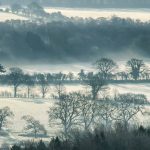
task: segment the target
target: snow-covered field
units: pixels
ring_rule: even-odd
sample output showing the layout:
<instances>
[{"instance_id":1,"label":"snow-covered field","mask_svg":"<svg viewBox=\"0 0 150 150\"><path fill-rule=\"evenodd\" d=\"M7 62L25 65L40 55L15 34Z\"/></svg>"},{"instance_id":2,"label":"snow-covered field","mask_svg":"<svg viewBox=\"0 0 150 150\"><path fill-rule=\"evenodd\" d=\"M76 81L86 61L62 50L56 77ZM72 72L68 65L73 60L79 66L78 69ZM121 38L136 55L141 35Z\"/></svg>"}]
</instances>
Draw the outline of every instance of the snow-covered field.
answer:
<instances>
[{"instance_id":1,"label":"snow-covered field","mask_svg":"<svg viewBox=\"0 0 150 150\"><path fill-rule=\"evenodd\" d=\"M107 91L110 95L115 92L117 91L119 93L128 93L130 92L136 94L142 94L146 95L149 100L150 100L150 83L142 83L132 84L125 83L127 84L112 84L107 86ZM70 85L65 85L65 88L67 92L78 91L88 91L90 90L87 86L79 84L74 84L72 85L68 84ZM13 87L11 86L0 85L0 96L1 98L1 93L8 92L13 96ZM34 86L36 87L32 87L30 93L32 95L36 94L35 95L39 98L42 96L40 86ZM52 85L51 84L48 88L48 91L45 98L50 99L53 93L54 94L56 92L55 87ZM22 95L26 94L27 96L27 88L24 86L20 86L18 89L18 94Z\"/></svg>"},{"instance_id":2,"label":"snow-covered field","mask_svg":"<svg viewBox=\"0 0 150 150\"><path fill-rule=\"evenodd\" d=\"M13 112L15 116L14 117L8 125L9 130L8 132L9 134L5 136L1 135L3 136L0 135L0 146L2 143L6 143L11 144L17 141L18 140L22 140L26 139L21 136L18 135L21 133L23 133L23 129L25 124L25 122L20 118L25 115L29 115L33 116L43 124L44 124L46 128L49 132L48 122L48 118L47 111L51 104L50 102L38 99L39 100L35 100L35 102L31 101L30 102L28 101L27 103L27 99L0 99L0 106L1 108L6 106L10 107L10 108Z\"/></svg>"},{"instance_id":3,"label":"snow-covered field","mask_svg":"<svg viewBox=\"0 0 150 150\"><path fill-rule=\"evenodd\" d=\"M51 97L51 94L54 93L54 87L50 87L48 94L46 99L37 98L35 99L19 98L13 99L15 98L0 98L0 108L7 106L13 111L15 116L14 117L9 124L7 128L9 128L7 130L8 134L4 133L7 135L0 134L0 144L5 143L11 144L17 141L18 140L25 140L29 138L27 138L19 135L24 132L23 131L23 126L24 128L25 122L20 118L25 115L30 115L41 122L43 124L44 124L48 132L48 137L43 139L45 140L49 140L49 138L53 136L58 132L58 128L55 128L55 126L49 126L48 121L48 117L47 112L49 109L49 107L53 105L54 101ZM111 95L114 91L118 91L120 93L130 92L135 93L140 93L145 94L148 98L150 101L150 84L121 84L117 85L115 84L109 86L108 91ZM84 87L86 86L78 85L67 85L65 90L69 92L74 91L78 91L78 90L82 91L86 91L88 89ZM4 91L13 92L13 91L12 87L6 86L1 86L0 91L0 92ZM34 91L40 95L40 87L36 87L32 89L32 93ZM26 87L20 87L18 92L20 93L22 92L26 92Z\"/></svg>"},{"instance_id":4,"label":"snow-covered field","mask_svg":"<svg viewBox=\"0 0 150 150\"><path fill-rule=\"evenodd\" d=\"M27 20L27 18L13 14L4 12L0 12L0 21L3 22L7 21L8 20Z\"/></svg>"},{"instance_id":5,"label":"snow-covered field","mask_svg":"<svg viewBox=\"0 0 150 150\"><path fill-rule=\"evenodd\" d=\"M123 18L131 18L135 20L140 19L138 20L145 21L149 21L150 19L150 9L84 9L86 8L82 9L68 8L55 8L51 7L53 8L47 7L49 8L45 8L45 11L49 13L57 12L61 12L64 15L68 17L76 17L91 18L89 17L93 18L97 18L101 17L110 18L113 16L117 16Z\"/></svg>"},{"instance_id":6,"label":"snow-covered field","mask_svg":"<svg viewBox=\"0 0 150 150\"><path fill-rule=\"evenodd\" d=\"M108 19L112 17L113 16L117 16L123 18L130 18L135 20L139 20L144 22L145 21L149 21L150 19L150 9L90 9L70 8L61 8L49 7L45 7L45 11L49 13L60 12L64 15L71 18L72 17L92 18L96 19L97 18L108 18ZM14 20L27 20L27 18L13 14L4 12L0 12L0 21L4 21L13 19ZM1 9L6 7L0 7Z\"/></svg>"}]
</instances>

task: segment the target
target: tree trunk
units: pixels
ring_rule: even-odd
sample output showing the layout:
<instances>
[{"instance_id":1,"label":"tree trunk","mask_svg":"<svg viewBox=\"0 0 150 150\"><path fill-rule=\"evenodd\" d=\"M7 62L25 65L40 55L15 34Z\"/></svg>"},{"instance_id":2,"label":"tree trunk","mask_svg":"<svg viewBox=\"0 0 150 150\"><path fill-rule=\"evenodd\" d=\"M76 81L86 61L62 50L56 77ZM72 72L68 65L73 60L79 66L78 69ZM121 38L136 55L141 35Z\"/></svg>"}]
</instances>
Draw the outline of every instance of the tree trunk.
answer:
<instances>
[{"instance_id":1,"label":"tree trunk","mask_svg":"<svg viewBox=\"0 0 150 150\"><path fill-rule=\"evenodd\" d=\"M34 131L34 137L37 138L37 131Z\"/></svg>"},{"instance_id":2,"label":"tree trunk","mask_svg":"<svg viewBox=\"0 0 150 150\"><path fill-rule=\"evenodd\" d=\"M2 128L2 121L0 124L0 131Z\"/></svg>"},{"instance_id":3,"label":"tree trunk","mask_svg":"<svg viewBox=\"0 0 150 150\"><path fill-rule=\"evenodd\" d=\"M18 97L17 96L17 86L14 86L14 98Z\"/></svg>"},{"instance_id":4,"label":"tree trunk","mask_svg":"<svg viewBox=\"0 0 150 150\"><path fill-rule=\"evenodd\" d=\"M30 98L30 87L28 85L28 98Z\"/></svg>"},{"instance_id":5,"label":"tree trunk","mask_svg":"<svg viewBox=\"0 0 150 150\"><path fill-rule=\"evenodd\" d=\"M64 131L64 133L66 140L68 136L68 130L65 124Z\"/></svg>"},{"instance_id":6,"label":"tree trunk","mask_svg":"<svg viewBox=\"0 0 150 150\"><path fill-rule=\"evenodd\" d=\"M42 98L45 98L45 92L43 90L42 94Z\"/></svg>"}]
</instances>

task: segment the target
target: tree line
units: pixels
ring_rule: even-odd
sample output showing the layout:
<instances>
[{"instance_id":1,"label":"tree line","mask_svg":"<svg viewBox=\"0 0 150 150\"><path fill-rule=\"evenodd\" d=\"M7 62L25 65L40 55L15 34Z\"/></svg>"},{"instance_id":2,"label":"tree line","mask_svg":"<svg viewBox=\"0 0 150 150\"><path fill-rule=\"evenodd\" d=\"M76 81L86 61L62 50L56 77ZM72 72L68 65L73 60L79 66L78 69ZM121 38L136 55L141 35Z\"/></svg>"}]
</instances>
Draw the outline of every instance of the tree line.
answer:
<instances>
[{"instance_id":1,"label":"tree line","mask_svg":"<svg viewBox=\"0 0 150 150\"><path fill-rule=\"evenodd\" d=\"M125 58L128 56L128 52L129 48L131 53L135 54L131 57L138 57L134 55L136 54L145 58L149 58L149 44L150 40L149 36L150 32L150 22L140 22L139 20L135 21L130 19L123 19L114 17L109 20L103 18L95 19L87 19L77 18L63 19L45 22L46 21L41 19L38 22L13 20L5 22L0 22L0 48L1 46L0 56L1 62L5 62L7 59L10 62L18 62L22 61L26 62L30 61L34 63L50 63L63 62L67 63L74 62L85 62L94 61L100 57L111 56L109 57L119 58L122 53Z\"/></svg>"},{"instance_id":2,"label":"tree line","mask_svg":"<svg viewBox=\"0 0 150 150\"><path fill-rule=\"evenodd\" d=\"M48 92L48 87L51 85L55 85L59 87L62 84L87 84L90 86L94 86L95 90L92 94L97 93L96 90L98 91L100 87L96 87L97 86L105 84L111 84L111 82L115 83L119 83L123 82L129 83L133 81L137 82L138 81L144 81L149 82L150 78L149 66L145 64L143 60L134 58L130 59L126 64L126 68L125 71L120 72L118 68L120 68L119 67L115 61L109 58L99 58L94 64L93 68L97 70L92 72L88 72L82 69L79 73L76 74L72 72L70 72L66 74L61 72L57 73L34 73L32 74L24 73L22 69L16 67L8 69L10 70L6 72L3 66L1 66L1 72L5 74L1 74L0 79L0 83L3 84L8 85L12 85L14 89L14 97L17 97L17 92L19 85L23 85L27 86L27 97L30 98L30 94L31 88L37 85L40 86L40 90L42 94L42 98L46 98L45 97Z\"/></svg>"}]
</instances>

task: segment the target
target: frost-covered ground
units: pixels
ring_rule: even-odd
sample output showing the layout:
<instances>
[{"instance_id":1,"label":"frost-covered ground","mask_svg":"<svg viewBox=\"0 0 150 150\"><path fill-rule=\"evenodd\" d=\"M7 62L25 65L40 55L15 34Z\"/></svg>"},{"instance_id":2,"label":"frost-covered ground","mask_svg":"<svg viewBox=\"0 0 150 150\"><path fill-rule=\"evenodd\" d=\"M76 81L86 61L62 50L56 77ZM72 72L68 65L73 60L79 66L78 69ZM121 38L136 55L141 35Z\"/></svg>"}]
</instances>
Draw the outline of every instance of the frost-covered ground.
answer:
<instances>
[{"instance_id":1,"label":"frost-covered ground","mask_svg":"<svg viewBox=\"0 0 150 150\"><path fill-rule=\"evenodd\" d=\"M94 18L94 19L102 17L110 19L112 16L117 16L123 18L130 18L136 20L145 21L149 21L150 19L150 9L89 9L83 8L85 9L75 8L69 8L49 7L45 7L45 11L49 13L60 12L64 15L68 17L75 17L90 18ZM0 12L0 21L4 21L13 19L14 20L27 20L27 18L13 14L9 13ZM7 8L9 6L1 6L0 8L3 9Z\"/></svg>"},{"instance_id":2,"label":"frost-covered ground","mask_svg":"<svg viewBox=\"0 0 150 150\"><path fill-rule=\"evenodd\" d=\"M10 122L4 133L0 133L0 144L5 143L11 144L18 141L19 140L24 140L28 139L28 137L24 137L20 135L24 132L23 129L25 122L20 118L25 115L30 115L41 122L43 124L44 124L48 132L48 137L43 139L47 141L58 132L59 129L54 126L55 125L49 126L48 119L47 111L48 111L50 106L53 106L54 101L51 97L51 96L55 91L53 86L51 86L47 95L46 99L37 98L35 99L19 98L13 99L15 98L0 98L0 108L7 106L13 111L15 116L14 117ZM150 101L150 84L118 84L120 85L112 84L114 85L109 85L108 91L111 95L114 91L118 91L120 93L130 92L135 93L140 93L145 94L148 98ZM86 91L88 90L85 86L81 85L67 85L65 90L69 92L74 91ZM9 86L1 86L0 91L0 93L6 91L14 93L13 92L13 87ZM18 94L27 92L25 87L21 86L18 90ZM40 87L34 87L31 92L34 92L40 95Z\"/></svg>"},{"instance_id":3,"label":"frost-covered ground","mask_svg":"<svg viewBox=\"0 0 150 150\"><path fill-rule=\"evenodd\" d=\"M49 13L58 12L58 11L62 13L64 15L68 17L78 17L89 18L89 17L93 18L97 18L101 17L110 18L113 16L117 16L123 18L131 18L135 20L138 19L142 21L149 21L150 19L150 9L84 9L86 8L82 9L68 8L45 8L45 10Z\"/></svg>"},{"instance_id":4,"label":"frost-covered ground","mask_svg":"<svg viewBox=\"0 0 150 150\"><path fill-rule=\"evenodd\" d=\"M0 21L3 22L7 21L8 20L27 20L27 18L13 14L4 12L0 12Z\"/></svg>"},{"instance_id":5,"label":"frost-covered ground","mask_svg":"<svg viewBox=\"0 0 150 150\"><path fill-rule=\"evenodd\" d=\"M108 87L107 90L108 94L112 95L111 94L117 91L119 93L126 93L131 92L136 94L140 93L141 94L145 94L150 101L150 83L143 83L131 84L127 83L125 84L111 84L106 87ZM67 92L78 91L88 91L90 90L87 86L79 84L71 84L73 85L68 84L70 85L65 85L65 88ZM0 95L1 97L1 93L8 92L13 96L13 87L11 86L4 85L0 85ZM36 95L39 99L42 96L41 91L41 90L40 86L34 86L33 88L32 86L30 93L32 95ZM56 91L54 85L50 85L48 88L48 93L47 91L46 98L48 99L52 97L52 93L53 95ZM23 86L20 86L18 89L18 94L22 95L26 94L27 96L27 87Z\"/></svg>"},{"instance_id":6,"label":"frost-covered ground","mask_svg":"<svg viewBox=\"0 0 150 150\"><path fill-rule=\"evenodd\" d=\"M25 124L25 122L20 118L25 115L29 115L33 116L43 124L44 124L47 130L49 131L50 129L48 125L48 117L47 113L48 109L52 103L47 101L41 100L39 99L35 100L35 102L31 100L29 101L26 99L0 99L0 106L1 108L7 106L13 111L15 116L14 117L8 125L9 130L8 133L10 134L4 136L0 134L0 144L5 143L6 143L10 144L15 142L18 140L24 140L29 138L25 138L22 136L18 136L23 133L23 128ZM54 135L53 131L50 135Z\"/></svg>"}]
</instances>

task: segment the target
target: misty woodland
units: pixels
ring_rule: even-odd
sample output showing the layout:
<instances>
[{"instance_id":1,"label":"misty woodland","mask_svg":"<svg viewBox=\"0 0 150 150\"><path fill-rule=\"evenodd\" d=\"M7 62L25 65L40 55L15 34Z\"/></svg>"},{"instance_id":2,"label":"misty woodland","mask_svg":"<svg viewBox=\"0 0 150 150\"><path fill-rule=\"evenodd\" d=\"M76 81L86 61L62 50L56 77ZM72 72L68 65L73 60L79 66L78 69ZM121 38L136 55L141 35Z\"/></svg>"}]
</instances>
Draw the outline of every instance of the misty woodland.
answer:
<instances>
[{"instance_id":1,"label":"misty woodland","mask_svg":"<svg viewBox=\"0 0 150 150\"><path fill-rule=\"evenodd\" d=\"M0 150L150 150L150 63L149 59L150 55L150 0L129 0L125 1L121 0L50 0L0 0Z\"/></svg>"}]
</instances>

